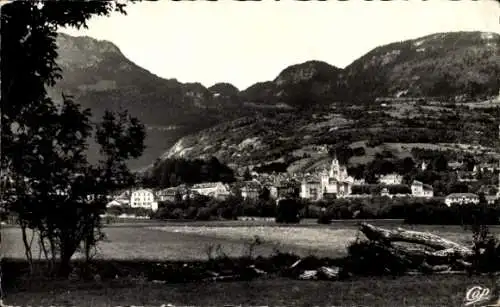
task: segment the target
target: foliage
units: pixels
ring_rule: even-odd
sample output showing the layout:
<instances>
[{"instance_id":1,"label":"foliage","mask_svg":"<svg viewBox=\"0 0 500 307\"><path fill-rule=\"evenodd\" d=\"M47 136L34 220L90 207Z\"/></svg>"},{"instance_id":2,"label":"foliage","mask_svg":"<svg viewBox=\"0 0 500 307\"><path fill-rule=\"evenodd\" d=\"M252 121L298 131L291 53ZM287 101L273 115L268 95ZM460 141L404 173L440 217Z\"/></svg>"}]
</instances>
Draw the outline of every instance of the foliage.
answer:
<instances>
[{"instance_id":1,"label":"foliage","mask_svg":"<svg viewBox=\"0 0 500 307\"><path fill-rule=\"evenodd\" d=\"M280 162L274 162L270 163L255 167L254 170L255 171L259 173L285 173L287 170L288 164Z\"/></svg>"},{"instance_id":2,"label":"foliage","mask_svg":"<svg viewBox=\"0 0 500 307\"><path fill-rule=\"evenodd\" d=\"M68 96L63 95L63 102L58 105L48 97L46 87L53 87L61 77L60 69L56 63L57 49L55 42L57 28L61 26L85 27L87 20L93 16L108 15L114 10L124 13L124 5L116 2L74 2L70 4L59 1L15 1L2 6L2 125L2 167L13 184L10 190L11 194L7 202L8 209L16 214L21 227L28 260L32 262L31 243L27 239L27 228L36 231L45 256L54 267L56 260L60 261L59 269L61 274L68 275L71 256L82 247L89 260L90 251L102 237L99 214L103 212L106 193L115 188L130 184L131 177L125 164L126 159L139 157L144 149L144 126L124 112L116 116L108 111L96 130L96 140L101 146L104 158L98 165L90 165L84 153L93 130L90 110L83 109Z\"/></svg>"},{"instance_id":3,"label":"foliage","mask_svg":"<svg viewBox=\"0 0 500 307\"><path fill-rule=\"evenodd\" d=\"M226 183L235 181L234 171L226 165L219 162L217 158L213 157L208 160L194 159L196 160L189 160L180 158L176 159L167 159L157 161L151 170L144 175L143 182L145 186L157 188L162 188L181 185L179 184L192 184L204 182L214 182L221 181Z\"/></svg>"},{"instance_id":4,"label":"foliage","mask_svg":"<svg viewBox=\"0 0 500 307\"><path fill-rule=\"evenodd\" d=\"M189 199L172 202L166 202L160 203L158 211L151 215L151 218L163 220L174 219L213 220L231 220L235 219L239 216L268 217L276 217L276 206L274 200L270 199L247 199L243 200L241 197L231 196L226 199L220 200L210 198L202 196L199 196L193 199Z\"/></svg>"},{"instance_id":5,"label":"foliage","mask_svg":"<svg viewBox=\"0 0 500 307\"><path fill-rule=\"evenodd\" d=\"M305 211L304 218L317 218L319 223L328 223L333 219L403 219L405 223L412 224L458 225L468 224L473 225L475 220L480 216L485 224L494 225L499 225L500 209L500 204L489 205L483 208L473 204L467 205L447 207L441 199L396 198L378 197L368 197L370 198L346 199L338 199L326 201L319 203L307 203L303 205L309 209Z\"/></svg>"},{"instance_id":6,"label":"foliage","mask_svg":"<svg viewBox=\"0 0 500 307\"><path fill-rule=\"evenodd\" d=\"M277 206L276 219L275 219L277 223L299 223L301 218L300 215L300 211L302 208L301 203L294 199L283 199L278 202Z\"/></svg>"}]
</instances>

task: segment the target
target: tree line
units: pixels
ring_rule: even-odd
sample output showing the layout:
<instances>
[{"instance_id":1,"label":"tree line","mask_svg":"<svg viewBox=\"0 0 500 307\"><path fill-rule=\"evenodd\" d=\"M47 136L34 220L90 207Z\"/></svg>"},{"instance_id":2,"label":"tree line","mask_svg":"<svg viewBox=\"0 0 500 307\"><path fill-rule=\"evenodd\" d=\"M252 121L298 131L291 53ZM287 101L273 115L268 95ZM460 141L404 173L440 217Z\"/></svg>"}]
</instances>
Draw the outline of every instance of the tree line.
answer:
<instances>
[{"instance_id":1,"label":"tree line","mask_svg":"<svg viewBox=\"0 0 500 307\"><path fill-rule=\"evenodd\" d=\"M177 186L181 184L193 184L205 182L216 182L220 181L226 183L235 182L235 175L232 169L219 161L215 156L207 160L200 159L190 160L179 158L169 158L164 160L160 160L155 163L151 171L145 174L141 180L144 186L152 188L164 188Z\"/></svg>"}]
</instances>

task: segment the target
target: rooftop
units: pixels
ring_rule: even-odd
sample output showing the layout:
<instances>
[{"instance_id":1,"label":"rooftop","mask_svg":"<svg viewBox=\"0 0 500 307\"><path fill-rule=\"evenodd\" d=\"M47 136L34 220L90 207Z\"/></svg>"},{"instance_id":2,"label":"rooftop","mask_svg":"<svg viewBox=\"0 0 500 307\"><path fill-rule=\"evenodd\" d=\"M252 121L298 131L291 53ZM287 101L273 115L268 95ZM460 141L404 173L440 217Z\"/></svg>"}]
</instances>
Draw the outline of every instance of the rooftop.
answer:
<instances>
[{"instance_id":1,"label":"rooftop","mask_svg":"<svg viewBox=\"0 0 500 307\"><path fill-rule=\"evenodd\" d=\"M195 184L191 187L194 189L200 189L211 188L215 188L216 186L221 184L221 182L210 182L208 183L201 183Z\"/></svg>"},{"instance_id":2,"label":"rooftop","mask_svg":"<svg viewBox=\"0 0 500 307\"><path fill-rule=\"evenodd\" d=\"M464 198L462 197L471 198L478 198L479 196L475 194L471 193L452 193L447 196L447 198Z\"/></svg>"}]
</instances>

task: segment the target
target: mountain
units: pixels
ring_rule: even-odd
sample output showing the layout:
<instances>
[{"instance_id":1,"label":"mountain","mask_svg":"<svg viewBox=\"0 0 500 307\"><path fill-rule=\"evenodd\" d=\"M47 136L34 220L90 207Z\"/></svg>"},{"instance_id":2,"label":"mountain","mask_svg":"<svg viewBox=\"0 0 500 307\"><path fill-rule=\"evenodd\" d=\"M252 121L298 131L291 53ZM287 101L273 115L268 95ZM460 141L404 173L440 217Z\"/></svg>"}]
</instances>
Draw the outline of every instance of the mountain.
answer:
<instances>
[{"instance_id":1,"label":"mountain","mask_svg":"<svg viewBox=\"0 0 500 307\"><path fill-rule=\"evenodd\" d=\"M342 70L327 63L319 61L308 61L303 63L290 66L283 70L273 81L261 82L253 85L240 93L244 102L271 104L284 104L291 107L302 108L331 102L337 97L339 84Z\"/></svg>"},{"instance_id":2,"label":"mountain","mask_svg":"<svg viewBox=\"0 0 500 307\"><path fill-rule=\"evenodd\" d=\"M215 95L225 96L228 97L235 96L239 96L240 90L233 85L229 83L217 83L207 89Z\"/></svg>"},{"instance_id":3,"label":"mountain","mask_svg":"<svg viewBox=\"0 0 500 307\"><path fill-rule=\"evenodd\" d=\"M498 121L498 106L486 104L484 109L469 110L469 106L440 104L432 102L437 96L441 101L461 96L479 99L498 95L500 86L500 35L494 33L472 32L437 33L436 34L375 48L344 69L340 69L323 62L311 61L285 68L273 81L257 83L240 93L242 102L276 105L281 103L291 107L264 114L250 115L224 123L182 138L162 155L161 159L180 157L189 158L204 158L215 156L223 162L237 167L256 166L272 162L284 164L291 170L306 169L319 163L327 157L325 150L339 143L349 143L366 147L370 159L383 143L391 144L410 143L432 144L443 143L467 143L493 147ZM401 99L388 105L381 105L374 100L378 97L407 97L408 101ZM404 155L409 149L402 150L400 145L394 145L398 154Z\"/></svg>"},{"instance_id":4,"label":"mountain","mask_svg":"<svg viewBox=\"0 0 500 307\"><path fill-rule=\"evenodd\" d=\"M59 56L58 61L65 77L49 93L58 100L61 93L72 94L79 103L92 109L95 119L99 118L106 109L116 110L127 109L147 126L146 150L143 156L129 165L134 168L146 166L168 150L164 156L178 156L180 144L189 144L190 157L213 154L229 155L223 162L247 163L246 154L266 155L260 162L274 157L281 158L275 149L297 146L292 143L313 145L339 133L346 126L358 121L356 111L346 111L349 115L332 117L331 106L348 110L350 105L361 106L377 106L374 102L376 97L439 97L444 98L462 96L482 97L497 95L500 84L500 35L493 33L471 32L440 33L402 42L398 42L375 48L342 70L322 61L309 61L287 67L273 80L257 83L242 91L228 83L219 83L207 88L199 83L182 83L175 79L160 78L127 59L113 43L86 37L74 37L61 33L57 40ZM97 159L94 143L88 151L92 161ZM263 138L263 147L251 140L243 141L256 137ZM224 148L241 148L246 150L218 152ZM256 151L247 150L247 144L255 144ZM211 139L224 139L220 144ZM375 122L383 120L385 115L381 115ZM408 123L400 123L402 129ZM305 140L297 140L298 135Z\"/></svg>"},{"instance_id":5,"label":"mountain","mask_svg":"<svg viewBox=\"0 0 500 307\"><path fill-rule=\"evenodd\" d=\"M59 100L62 92L73 95L76 101L92 110L94 119L99 119L106 109L115 110L127 109L132 115L137 117L147 126L148 134L146 141L147 149L140 159L131 162L131 167L140 167L148 164L169 147L180 137L206 128L227 120L236 118L241 107L237 94L238 90L234 88L231 96L219 96L199 83L182 83L174 79L163 79L140 67L125 57L116 45L110 42L97 40L89 37L75 37L60 33L57 39L59 57L57 61L62 69L63 79L59 81L55 88L49 89L49 93L54 99ZM95 144L91 144L89 154L92 161L98 159ZM225 88L232 88L227 83Z\"/></svg>"},{"instance_id":6,"label":"mountain","mask_svg":"<svg viewBox=\"0 0 500 307\"><path fill-rule=\"evenodd\" d=\"M464 95L471 97L480 96L490 96L497 93L500 85L500 35L496 33L478 32L452 32L433 34L419 38L378 47L361 57L345 68L342 77L346 86L346 95L351 98L358 99L368 99L376 97L393 97L398 96L421 97L450 97Z\"/></svg>"},{"instance_id":7,"label":"mountain","mask_svg":"<svg viewBox=\"0 0 500 307\"><path fill-rule=\"evenodd\" d=\"M291 66L283 70L274 81L259 82L242 91L240 95L244 102L268 104L285 104L297 108L326 104L336 101L359 102L367 103L378 97L432 97L449 98L459 96L474 98L482 98L497 94L500 86L500 38L499 33L481 32L453 32L449 33L439 33L401 42L397 42L375 48L352 63L343 70L321 61L311 61Z\"/></svg>"}]
</instances>

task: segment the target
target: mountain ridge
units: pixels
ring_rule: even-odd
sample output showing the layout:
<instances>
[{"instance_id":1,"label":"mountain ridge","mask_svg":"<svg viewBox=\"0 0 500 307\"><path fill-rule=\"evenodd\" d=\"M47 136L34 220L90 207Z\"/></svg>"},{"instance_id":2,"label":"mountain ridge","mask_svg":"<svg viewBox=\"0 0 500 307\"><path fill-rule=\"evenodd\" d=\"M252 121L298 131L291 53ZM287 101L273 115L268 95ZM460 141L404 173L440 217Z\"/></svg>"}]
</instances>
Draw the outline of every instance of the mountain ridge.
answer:
<instances>
[{"instance_id":1,"label":"mountain ridge","mask_svg":"<svg viewBox=\"0 0 500 307\"><path fill-rule=\"evenodd\" d=\"M500 33L476 32L461 32L437 33L405 41L392 43L376 47L344 68L338 68L324 61L312 60L286 67L271 81L258 82L242 90L229 83L220 82L208 87L200 83L183 83L175 79L164 79L141 67L125 57L118 47L109 41L59 34L58 41L60 55L58 61L63 69L63 78L50 93L55 98L63 91L74 96L76 101L92 109L95 117L99 117L105 109L117 110L125 108L149 127L155 127L146 141L148 148L144 156L133 165L140 167L148 164L185 136L190 136L208 128L248 116L266 118L280 112L304 112L316 108L327 108L335 103L352 104L373 104L376 97L426 97L431 96L453 98L458 96L483 98L498 93L500 69Z\"/></svg>"},{"instance_id":2,"label":"mountain ridge","mask_svg":"<svg viewBox=\"0 0 500 307\"><path fill-rule=\"evenodd\" d=\"M236 167L299 159L300 151L314 156L309 147L328 145L347 139L354 142L374 138L373 131L388 132L394 140L412 143L427 140L443 142L452 141L459 142L461 137L473 143L478 137L471 132L489 135L488 128L495 131L494 116L474 114L474 118L457 122L442 118L446 116L438 110L456 111L451 107L439 107L432 104L432 99L455 102L481 100L499 96L500 82L500 34L496 33L472 31L465 32L437 33L400 42L396 42L377 47L337 72L339 77L314 80L315 84L324 90L317 96L322 100L316 102L320 109L303 110L298 114L294 111L261 118L250 116L222 124L182 138L162 155L162 159L182 157L190 159L214 156ZM276 94L277 82L282 74L301 66L320 61L309 61L304 63L293 65L283 71L272 81L259 82L243 91L252 92L247 95L259 98L260 102L277 103L279 99ZM384 106L376 102L377 97L408 98L409 102ZM315 95L308 84L298 96L310 103ZM466 123L475 127L464 130L455 128L452 124ZM476 122L478 116L486 116L487 128ZM432 118L446 127L449 122L448 130L439 130ZM398 139L398 129L404 135L408 135L407 139ZM427 119L410 119L424 113ZM398 108L406 109L409 115L404 115ZM489 139L481 137L483 143L487 143ZM427 114L426 109L437 111ZM416 111L418 115L410 115ZM346 104L349 100L352 105Z\"/></svg>"}]
</instances>

